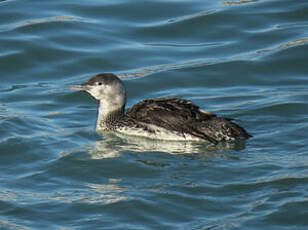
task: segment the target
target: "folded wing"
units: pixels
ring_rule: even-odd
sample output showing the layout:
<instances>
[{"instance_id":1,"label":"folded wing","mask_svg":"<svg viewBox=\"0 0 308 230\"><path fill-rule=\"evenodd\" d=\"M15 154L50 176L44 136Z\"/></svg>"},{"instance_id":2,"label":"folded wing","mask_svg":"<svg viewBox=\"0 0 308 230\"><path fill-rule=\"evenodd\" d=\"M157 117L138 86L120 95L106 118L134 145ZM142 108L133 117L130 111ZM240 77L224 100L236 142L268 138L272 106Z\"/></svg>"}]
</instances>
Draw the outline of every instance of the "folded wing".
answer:
<instances>
[{"instance_id":1,"label":"folded wing","mask_svg":"<svg viewBox=\"0 0 308 230\"><path fill-rule=\"evenodd\" d=\"M227 119L217 117L216 115L205 111L201 111L198 106L194 105L191 101L177 98L158 98L156 99L151 99L142 101L133 106L127 113L128 116L140 122L146 123L158 126L163 128L181 133L187 133L205 140L207 140L215 144L222 140L245 139L249 138L250 136L244 129Z\"/></svg>"}]
</instances>

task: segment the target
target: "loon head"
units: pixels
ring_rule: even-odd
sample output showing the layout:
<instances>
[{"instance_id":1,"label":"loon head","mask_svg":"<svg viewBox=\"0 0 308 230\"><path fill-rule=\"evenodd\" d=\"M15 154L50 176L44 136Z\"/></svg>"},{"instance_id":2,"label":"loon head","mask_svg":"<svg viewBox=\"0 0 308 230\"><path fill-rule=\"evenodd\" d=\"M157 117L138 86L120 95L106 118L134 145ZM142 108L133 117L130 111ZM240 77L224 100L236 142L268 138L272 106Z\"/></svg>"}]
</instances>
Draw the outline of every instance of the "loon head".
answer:
<instances>
[{"instance_id":1,"label":"loon head","mask_svg":"<svg viewBox=\"0 0 308 230\"><path fill-rule=\"evenodd\" d=\"M101 103L113 105L120 108L121 107L125 105L126 95L124 86L122 82L116 75L109 73L101 73L103 74L98 74L90 78L88 81L81 85L77 85L71 86L72 89L83 90L87 92L93 97L97 100L103 102Z\"/></svg>"}]
</instances>

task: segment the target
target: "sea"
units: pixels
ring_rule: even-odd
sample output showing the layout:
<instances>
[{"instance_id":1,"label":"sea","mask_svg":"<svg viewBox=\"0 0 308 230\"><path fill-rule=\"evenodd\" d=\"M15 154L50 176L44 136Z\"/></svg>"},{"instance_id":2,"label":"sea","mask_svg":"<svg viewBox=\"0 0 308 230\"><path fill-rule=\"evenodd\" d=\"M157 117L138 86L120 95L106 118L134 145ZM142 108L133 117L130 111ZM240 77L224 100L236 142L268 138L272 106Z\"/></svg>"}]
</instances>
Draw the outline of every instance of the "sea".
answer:
<instances>
[{"instance_id":1,"label":"sea","mask_svg":"<svg viewBox=\"0 0 308 230\"><path fill-rule=\"evenodd\" d=\"M0 229L9 230L64 230L97 229L120 230L308 230L308 0L147 0L143 1L121 0L69 0L65 1L19 0L0 0ZM202 142L159 141L140 137L120 136L115 133L96 132L97 101L84 92L70 90L70 86L83 83L97 73L114 73L122 79L127 91L127 108L144 99L163 97L176 97L190 100L204 110L229 118L247 130L253 137L243 142L213 144Z\"/></svg>"}]
</instances>

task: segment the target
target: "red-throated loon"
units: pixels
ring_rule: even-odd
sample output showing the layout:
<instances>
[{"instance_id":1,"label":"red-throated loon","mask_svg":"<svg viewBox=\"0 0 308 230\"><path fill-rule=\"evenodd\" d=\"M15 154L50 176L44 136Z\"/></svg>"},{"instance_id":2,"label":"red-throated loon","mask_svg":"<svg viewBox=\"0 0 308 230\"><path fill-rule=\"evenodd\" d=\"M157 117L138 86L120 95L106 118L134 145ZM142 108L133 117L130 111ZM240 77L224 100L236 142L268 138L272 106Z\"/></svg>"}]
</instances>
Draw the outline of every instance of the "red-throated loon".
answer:
<instances>
[{"instance_id":1,"label":"red-throated loon","mask_svg":"<svg viewBox=\"0 0 308 230\"><path fill-rule=\"evenodd\" d=\"M139 102L125 113L126 95L125 88L122 82L116 75L109 73L104 73L96 75L83 84L73 86L70 88L86 91L99 101L98 116L96 127L97 131L115 131L125 134L146 137L156 139L178 141L208 141L215 144L225 141L241 139L243 140L252 137L241 127L234 123L230 119L218 117L214 114L200 110L198 106L194 105L190 100L175 98L161 98L149 99Z\"/></svg>"}]
</instances>

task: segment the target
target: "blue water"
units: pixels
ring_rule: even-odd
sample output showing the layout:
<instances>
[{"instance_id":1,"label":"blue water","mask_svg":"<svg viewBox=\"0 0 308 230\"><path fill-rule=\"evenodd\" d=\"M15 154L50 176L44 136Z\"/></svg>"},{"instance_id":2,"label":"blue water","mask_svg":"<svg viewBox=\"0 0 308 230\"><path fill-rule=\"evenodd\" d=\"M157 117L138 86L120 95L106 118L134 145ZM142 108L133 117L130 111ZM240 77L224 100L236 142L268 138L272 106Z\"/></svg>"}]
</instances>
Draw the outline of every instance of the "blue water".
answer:
<instances>
[{"instance_id":1,"label":"blue water","mask_svg":"<svg viewBox=\"0 0 308 230\"><path fill-rule=\"evenodd\" d=\"M185 229L196 230L249 229L308 229L308 66L308 0L268 0L208 1L200 0L134 1L72 0L68 1L2 0L0 4L0 206L0 229ZM69 91L69 85L82 83L95 73L112 72L122 77L128 92L128 107L145 98L171 96L190 99L202 109L216 113L220 116L232 117L254 136L242 145L224 145L214 148L204 143L182 143L157 141L131 137L120 137L106 133L99 135L95 132L97 104L87 93Z\"/></svg>"}]
</instances>

